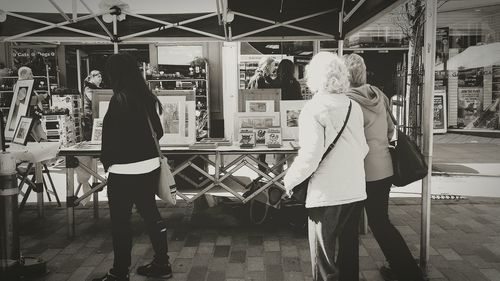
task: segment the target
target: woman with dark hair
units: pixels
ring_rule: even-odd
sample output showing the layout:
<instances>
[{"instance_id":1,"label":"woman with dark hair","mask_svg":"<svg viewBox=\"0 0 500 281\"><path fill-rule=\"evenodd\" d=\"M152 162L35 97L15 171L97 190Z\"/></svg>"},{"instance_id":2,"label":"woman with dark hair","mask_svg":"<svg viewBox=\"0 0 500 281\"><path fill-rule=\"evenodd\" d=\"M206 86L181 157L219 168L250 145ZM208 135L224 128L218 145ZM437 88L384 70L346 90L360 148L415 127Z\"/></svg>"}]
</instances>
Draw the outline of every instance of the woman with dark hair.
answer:
<instances>
[{"instance_id":1,"label":"woman with dark hair","mask_svg":"<svg viewBox=\"0 0 500 281\"><path fill-rule=\"evenodd\" d=\"M108 201L110 210L114 257L113 268L104 276L93 281L129 280L129 268L131 264L132 235L130 225L132 207L134 204L145 222L150 239L155 253L154 260L148 264L137 268L137 273L141 275L160 278L168 278L172 276L168 253L166 226L162 220L155 201L155 191L159 178L159 168L160 164L149 124L148 117L158 138L164 135L157 112L157 108L161 111L161 105L157 97L152 94L141 75L136 61L130 56L126 54L115 54L110 57L106 63L106 69L113 91L108 110L104 118L103 125L101 160L105 170L109 172L108 181Z\"/></svg>"},{"instance_id":2,"label":"woman with dark hair","mask_svg":"<svg viewBox=\"0 0 500 281\"><path fill-rule=\"evenodd\" d=\"M295 71L294 65L292 61L287 59L282 59L278 66L277 73L277 77L279 84L281 88L281 100L302 100L301 89L299 82L296 79L294 75Z\"/></svg>"}]
</instances>

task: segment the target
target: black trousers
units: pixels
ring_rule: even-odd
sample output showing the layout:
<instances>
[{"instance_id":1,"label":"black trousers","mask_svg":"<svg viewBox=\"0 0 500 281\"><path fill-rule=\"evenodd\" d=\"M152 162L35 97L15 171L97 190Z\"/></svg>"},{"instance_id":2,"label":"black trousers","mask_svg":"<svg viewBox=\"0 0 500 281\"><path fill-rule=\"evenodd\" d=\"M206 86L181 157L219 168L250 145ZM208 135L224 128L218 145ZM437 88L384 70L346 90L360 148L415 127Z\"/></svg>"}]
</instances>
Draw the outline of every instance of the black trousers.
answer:
<instances>
[{"instance_id":1,"label":"black trousers","mask_svg":"<svg viewBox=\"0 0 500 281\"><path fill-rule=\"evenodd\" d=\"M147 174L131 175L116 174L110 173L108 179L108 201L110 209L114 256L113 270L117 273L128 273L131 262L132 237L131 224L131 211L134 204L145 222L147 229L155 254L155 262L162 264L168 263L168 251L166 225L162 220L155 201L155 190L159 177L159 168Z\"/></svg>"},{"instance_id":2,"label":"black trousers","mask_svg":"<svg viewBox=\"0 0 500 281\"><path fill-rule=\"evenodd\" d=\"M367 198L365 202L365 206L368 219L368 223L373 234L386 258L389 263L392 270L396 275L400 281L424 280L423 275L411 253L405 241L399 232L390 221L388 210L388 202L390 190L392 183L390 177L377 181L367 182Z\"/></svg>"},{"instance_id":3,"label":"black trousers","mask_svg":"<svg viewBox=\"0 0 500 281\"><path fill-rule=\"evenodd\" d=\"M334 206L312 208L308 209L309 219L308 225L309 231L309 245L310 245L313 280L318 281L331 281L335 280L346 281L355 281L359 280L359 221L363 204L363 201ZM335 257L337 239L339 244L337 257Z\"/></svg>"}]
</instances>

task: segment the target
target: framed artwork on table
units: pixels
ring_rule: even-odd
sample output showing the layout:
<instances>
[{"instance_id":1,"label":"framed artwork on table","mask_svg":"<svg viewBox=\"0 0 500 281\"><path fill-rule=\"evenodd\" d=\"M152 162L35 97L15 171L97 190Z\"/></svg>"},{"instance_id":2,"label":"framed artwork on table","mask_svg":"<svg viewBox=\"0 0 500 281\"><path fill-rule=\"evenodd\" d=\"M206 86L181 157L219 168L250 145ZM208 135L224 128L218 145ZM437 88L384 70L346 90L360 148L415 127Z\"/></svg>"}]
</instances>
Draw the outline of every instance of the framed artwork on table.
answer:
<instances>
[{"instance_id":1,"label":"framed artwork on table","mask_svg":"<svg viewBox=\"0 0 500 281\"><path fill-rule=\"evenodd\" d=\"M234 139L238 139L236 134L240 131L241 128L268 128L274 126L279 126L280 123L279 118L279 112L236 112L234 120L234 130L235 134Z\"/></svg>"},{"instance_id":2,"label":"framed artwork on table","mask_svg":"<svg viewBox=\"0 0 500 281\"><path fill-rule=\"evenodd\" d=\"M277 88L273 88L269 89L240 89L238 93L238 112L246 112L247 101L274 101L274 109L269 110L269 112L280 112L281 89Z\"/></svg>"},{"instance_id":3,"label":"framed artwork on table","mask_svg":"<svg viewBox=\"0 0 500 281\"><path fill-rule=\"evenodd\" d=\"M103 122L103 118L94 118L93 123L92 132L91 143L93 143L100 144L102 140L102 134Z\"/></svg>"},{"instance_id":4,"label":"framed artwork on table","mask_svg":"<svg viewBox=\"0 0 500 281\"><path fill-rule=\"evenodd\" d=\"M34 80L18 80L15 86L12 100L4 132L6 140L13 140L16 129L21 118L21 116L26 116L28 112L31 97L33 90L33 86Z\"/></svg>"},{"instance_id":5,"label":"framed artwork on table","mask_svg":"<svg viewBox=\"0 0 500 281\"><path fill-rule=\"evenodd\" d=\"M22 116L19 121L16 129L14 135L12 142L18 144L22 145L26 145L28 137L30 134L34 123L34 119L29 117L23 116Z\"/></svg>"},{"instance_id":6,"label":"framed artwork on table","mask_svg":"<svg viewBox=\"0 0 500 281\"><path fill-rule=\"evenodd\" d=\"M274 100L247 100L246 103L245 108L245 112L274 112Z\"/></svg>"},{"instance_id":7,"label":"framed artwork on table","mask_svg":"<svg viewBox=\"0 0 500 281\"><path fill-rule=\"evenodd\" d=\"M91 89L92 97L92 117L95 118L103 118L107 111L108 106L109 108L109 103L113 95L113 91L110 89L93 89L92 91Z\"/></svg>"},{"instance_id":8,"label":"framed artwork on table","mask_svg":"<svg viewBox=\"0 0 500 281\"><path fill-rule=\"evenodd\" d=\"M287 100L285 101L280 101L281 115L282 139L285 140L298 140L298 130L299 124L298 124L300 112L307 101L305 100Z\"/></svg>"},{"instance_id":9,"label":"framed artwork on table","mask_svg":"<svg viewBox=\"0 0 500 281\"><path fill-rule=\"evenodd\" d=\"M163 110L162 114L160 115L160 119L164 133L163 137L160 140L160 144L167 145L171 145L188 144L186 141L186 96L158 96Z\"/></svg>"}]
</instances>

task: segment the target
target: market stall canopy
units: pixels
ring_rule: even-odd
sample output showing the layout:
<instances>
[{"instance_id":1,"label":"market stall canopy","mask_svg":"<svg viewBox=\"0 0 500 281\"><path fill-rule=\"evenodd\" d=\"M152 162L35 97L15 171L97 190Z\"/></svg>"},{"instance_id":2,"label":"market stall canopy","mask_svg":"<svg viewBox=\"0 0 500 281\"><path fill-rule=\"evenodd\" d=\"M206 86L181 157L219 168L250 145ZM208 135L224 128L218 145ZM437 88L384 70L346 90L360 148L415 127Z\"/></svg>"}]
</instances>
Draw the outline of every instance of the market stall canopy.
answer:
<instances>
[{"instance_id":1,"label":"market stall canopy","mask_svg":"<svg viewBox=\"0 0 500 281\"><path fill-rule=\"evenodd\" d=\"M357 30L374 19L404 2L400 0L315 0L310 1L296 0L254 0L250 1L232 0L198 0L168 1L154 0L145 2L138 0L104 0L100 1L76 0L40 0L35 2L27 0L15 0L2 5L0 12L0 41L52 41L61 42L82 41L122 42L126 41L147 42L182 40L229 41L276 40L342 39L348 34ZM109 13L117 15L117 24L113 27L113 17Z\"/></svg>"},{"instance_id":2,"label":"market stall canopy","mask_svg":"<svg viewBox=\"0 0 500 281\"><path fill-rule=\"evenodd\" d=\"M494 65L500 65L500 43L492 43L488 44L469 47L459 54L453 57L447 61L447 70L458 70L459 68L463 68L467 69L472 68L476 68ZM436 65L435 70L438 71L442 71L444 68L444 64L443 63Z\"/></svg>"}]
</instances>

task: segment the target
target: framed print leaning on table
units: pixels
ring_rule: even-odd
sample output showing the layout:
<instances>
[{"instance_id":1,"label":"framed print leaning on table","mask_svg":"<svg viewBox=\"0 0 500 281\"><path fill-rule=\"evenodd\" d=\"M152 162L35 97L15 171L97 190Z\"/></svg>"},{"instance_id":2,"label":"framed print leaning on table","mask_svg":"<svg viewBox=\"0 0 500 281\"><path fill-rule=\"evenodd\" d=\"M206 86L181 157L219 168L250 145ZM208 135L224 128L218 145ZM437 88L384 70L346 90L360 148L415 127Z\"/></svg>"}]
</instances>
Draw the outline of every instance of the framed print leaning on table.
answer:
<instances>
[{"instance_id":1,"label":"framed print leaning on table","mask_svg":"<svg viewBox=\"0 0 500 281\"><path fill-rule=\"evenodd\" d=\"M300 112L307 101L305 100L288 100L284 101L280 101L281 116L282 138L284 140L298 140L298 124Z\"/></svg>"},{"instance_id":2,"label":"framed print leaning on table","mask_svg":"<svg viewBox=\"0 0 500 281\"><path fill-rule=\"evenodd\" d=\"M18 144L22 145L26 145L28 137L29 136L32 129L34 123L32 118L24 116L22 116L19 121L16 129L14 135L12 142Z\"/></svg>"},{"instance_id":3,"label":"framed print leaning on table","mask_svg":"<svg viewBox=\"0 0 500 281\"><path fill-rule=\"evenodd\" d=\"M280 121L278 112L236 112L234 119L234 140L238 139L238 133L241 128L268 128L274 126L279 126Z\"/></svg>"},{"instance_id":4,"label":"framed print leaning on table","mask_svg":"<svg viewBox=\"0 0 500 281\"><path fill-rule=\"evenodd\" d=\"M30 103L33 87L34 80L19 80L16 84L14 90L13 96L6 124L4 133L7 140L11 140L14 138L14 134L21 117L27 115Z\"/></svg>"},{"instance_id":5,"label":"framed print leaning on table","mask_svg":"<svg viewBox=\"0 0 500 281\"><path fill-rule=\"evenodd\" d=\"M186 96L158 96L164 112L160 116L160 120L163 128L164 134L160 140L160 144L185 144L186 118Z\"/></svg>"}]
</instances>

